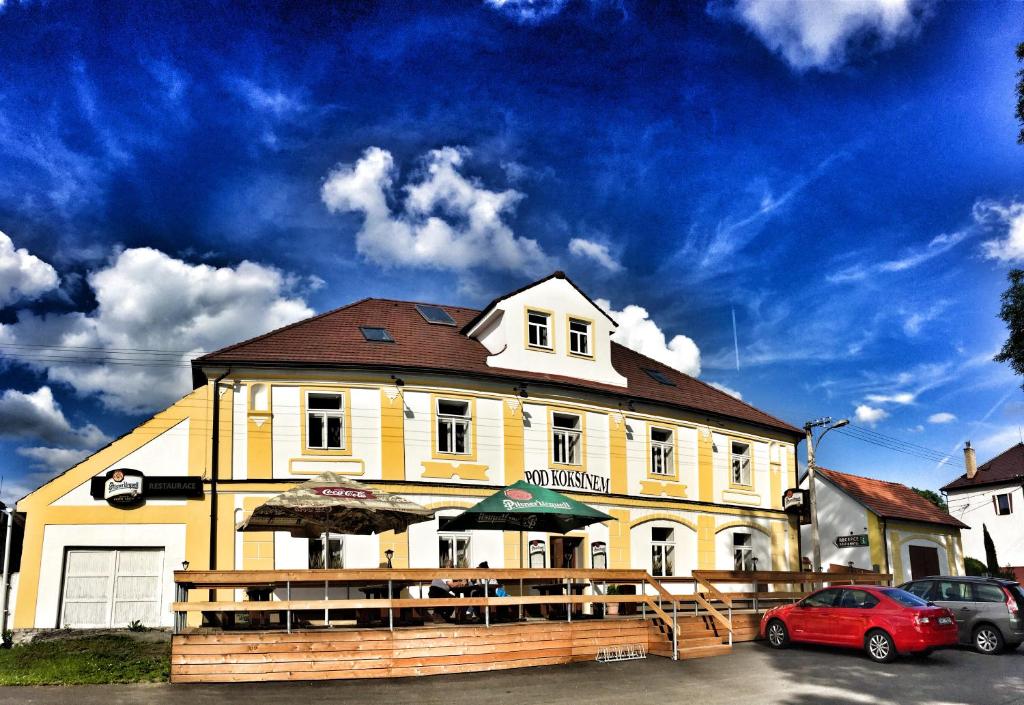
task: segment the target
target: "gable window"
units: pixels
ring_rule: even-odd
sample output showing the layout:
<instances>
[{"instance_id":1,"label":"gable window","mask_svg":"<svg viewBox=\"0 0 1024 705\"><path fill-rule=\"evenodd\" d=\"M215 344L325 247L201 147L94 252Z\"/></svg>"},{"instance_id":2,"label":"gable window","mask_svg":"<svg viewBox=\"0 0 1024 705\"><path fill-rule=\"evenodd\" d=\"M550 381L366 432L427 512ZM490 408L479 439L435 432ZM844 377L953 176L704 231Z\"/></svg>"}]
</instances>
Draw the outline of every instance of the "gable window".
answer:
<instances>
[{"instance_id":1,"label":"gable window","mask_svg":"<svg viewBox=\"0 0 1024 705\"><path fill-rule=\"evenodd\" d=\"M343 539L336 535L327 535L326 566L323 537L309 540L308 545L308 568L313 569L343 569Z\"/></svg>"},{"instance_id":2,"label":"gable window","mask_svg":"<svg viewBox=\"0 0 1024 705\"><path fill-rule=\"evenodd\" d=\"M306 398L307 420L307 447L312 449L329 450L339 450L344 448L345 435L344 430L344 395L340 393L308 392Z\"/></svg>"},{"instance_id":3,"label":"gable window","mask_svg":"<svg viewBox=\"0 0 1024 705\"><path fill-rule=\"evenodd\" d=\"M674 550L675 546L674 537L674 529L662 527L651 527L651 575L657 577L674 576Z\"/></svg>"},{"instance_id":4,"label":"gable window","mask_svg":"<svg viewBox=\"0 0 1024 705\"><path fill-rule=\"evenodd\" d=\"M533 310L528 310L527 314L528 318L528 343L530 347L536 347L550 350L552 348L551 325L551 316L549 313Z\"/></svg>"},{"instance_id":5,"label":"gable window","mask_svg":"<svg viewBox=\"0 0 1024 705\"><path fill-rule=\"evenodd\" d=\"M437 452L447 454L469 454L471 450L471 409L470 402L465 400L459 400L437 399Z\"/></svg>"},{"instance_id":6,"label":"gable window","mask_svg":"<svg viewBox=\"0 0 1024 705\"><path fill-rule=\"evenodd\" d=\"M591 335L592 324L588 321L581 319L569 318L569 348L571 354L576 355L590 357L592 356Z\"/></svg>"},{"instance_id":7,"label":"gable window","mask_svg":"<svg viewBox=\"0 0 1024 705\"><path fill-rule=\"evenodd\" d=\"M1010 493L994 494L993 499L995 510L997 515L1007 515L1011 514L1013 510L1012 503L1012 496Z\"/></svg>"},{"instance_id":8,"label":"gable window","mask_svg":"<svg viewBox=\"0 0 1024 705\"><path fill-rule=\"evenodd\" d=\"M750 571L754 570L752 534L743 532L733 532L734 570L741 571Z\"/></svg>"},{"instance_id":9,"label":"gable window","mask_svg":"<svg viewBox=\"0 0 1024 705\"><path fill-rule=\"evenodd\" d=\"M652 427L650 431L650 471L652 475L675 476L673 431L667 429Z\"/></svg>"},{"instance_id":10,"label":"gable window","mask_svg":"<svg viewBox=\"0 0 1024 705\"><path fill-rule=\"evenodd\" d=\"M554 464L569 465L581 465L582 422L580 415L556 412L552 416L552 459Z\"/></svg>"},{"instance_id":11,"label":"gable window","mask_svg":"<svg viewBox=\"0 0 1024 705\"><path fill-rule=\"evenodd\" d=\"M747 486L752 486L751 469L751 448L749 443L733 441L731 445L732 460L731 477L731 483L734 485Z\"/></svg>"}]
</instances>

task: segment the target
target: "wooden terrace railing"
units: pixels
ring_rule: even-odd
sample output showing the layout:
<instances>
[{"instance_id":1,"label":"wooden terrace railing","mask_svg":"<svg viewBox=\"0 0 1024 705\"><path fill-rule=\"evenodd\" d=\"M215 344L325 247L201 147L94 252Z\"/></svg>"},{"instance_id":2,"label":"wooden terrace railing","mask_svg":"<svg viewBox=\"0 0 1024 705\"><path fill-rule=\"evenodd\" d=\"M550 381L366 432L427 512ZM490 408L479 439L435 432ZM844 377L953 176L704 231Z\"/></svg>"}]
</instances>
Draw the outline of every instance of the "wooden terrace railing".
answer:
<instances>
[{"instance_id":1,"label":"wooden terrace railing","mask_svg":"<svg viewBox=\"0 0 1024 705\"><path fill-rule=\"evenodd\" d=\"M425 610L479 608L488 627L493 609L518 607L521 618L523 606L557 605L564 609L567 621L573 620L573 606L588 604L637 604L660 619L672 636L673 656L678 653L678 615L692 603L695 615L702 610L728 632L730 645L733 637L732 613L735 602L749 603L755 612L766 602L792 601L825 584L891 583L891 575L872 573L824 573L773 571L694 571L693 577L654 577L643 570L530 569L359 569L339 570L175 571L176 599L172 606L176 634L186 628L188 613L229 613L284 612L286 630L291 632L293 612L323 611L325 626L331 626L330 610L379 610L387 612L389 630L395 627L395 610L412 609ZM391 596L418 585L420 595L426 595L431 581L436 579L478 581L487 592L481 596L446 598L404 598ZM217 590L241 590L254 589L284 591L284 599L259 600L190 600L190 590L209 590L211 599ZM338 599L330 597L331 588L358 588L376 584L387 597ZM531 595L525 593L532 584L566 583L565 594ZM517 586L519 594L502 597L490 594L489 580L496 580L508 589ZM323 598L293 599L292 590L298 588L323 590ZM607 585L634 585L636 594L608 594ZM753 591L725 592L714 583L752 585ZM665 585L692 585L693 593L676 594ZM573 594L575 585L589 585L592 594ZM758 591L757 585L778 586L789 589Z\"/></svg>"}]
</instances>

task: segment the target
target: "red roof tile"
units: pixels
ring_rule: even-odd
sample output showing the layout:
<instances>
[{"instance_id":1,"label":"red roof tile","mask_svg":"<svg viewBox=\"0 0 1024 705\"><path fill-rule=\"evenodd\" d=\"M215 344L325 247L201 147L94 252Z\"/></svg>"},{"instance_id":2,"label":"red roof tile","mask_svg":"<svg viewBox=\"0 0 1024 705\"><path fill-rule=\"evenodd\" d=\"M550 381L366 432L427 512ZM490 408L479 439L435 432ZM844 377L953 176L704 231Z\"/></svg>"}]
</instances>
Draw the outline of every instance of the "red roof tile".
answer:
<instances>
[{"instance_id":1,"label":"red roof tile","mask_svg":"<svg viewBox=\"0 0 1024 705\"><path fill-rule=\"evenodd\" d=\"M945 491L956 489L1014 482L1019 484L1024 483L1024 443L1018 443L997 456L978 467L976 475L969 480L965 474L941 488Z\"/></svg>"},{"instance_id":2,"label":"red roof tile","mask_svg":"<svg viewBox=\"0 0 1024 705\"><path fill-rule=\"evenodd\" d=\"M719 390L616 343L611 344L612 365L628 382L627 388L562 376L496 368L487 365L488 351L482 344L459 331L480 312L473 309L441 305L455 320L456 326L429 324L415 309L416 302L375 299L365 299L205 355L193 361L194 376L201 381L203 366L244 365L286 367L360 367L443 372L514 381L534 382L591 390L747 422L803 438L803 431ZM395 342L368 342L361 335L360 326L387 327ZM675 386L661 385L644 372L645 368L661 371Z\"/></svg>"},{"instance_id":3,"label":"red roof tile","mask_svg":"<svg viewBox=\"0 0 1024 705\"><path fill-rule=\"evenodd\" d=\"M849 474L818 467L816 471L881 518L930 523L965 528L969 527L908 487L902 484Z\"/></svg>"}]
</instances>

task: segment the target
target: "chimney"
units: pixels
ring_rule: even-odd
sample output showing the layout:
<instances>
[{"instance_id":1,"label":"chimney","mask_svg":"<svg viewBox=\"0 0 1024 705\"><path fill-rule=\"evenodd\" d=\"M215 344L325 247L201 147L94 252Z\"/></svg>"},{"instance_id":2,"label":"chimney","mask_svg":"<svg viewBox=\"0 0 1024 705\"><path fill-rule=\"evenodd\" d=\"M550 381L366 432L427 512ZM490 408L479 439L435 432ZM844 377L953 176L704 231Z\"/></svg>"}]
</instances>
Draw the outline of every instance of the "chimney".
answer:
<instances>
[{"instance_id":1,"label":"chimney","mask_svg":"<svg viewBox=\"0 0 1024 705\"><path fill-rule=\"evenodd\" d=\"M964 454L967 479L973 479L977 473L977 469L975 451L971 446L970 441L967 441L964 448Z\"/></svg>"}]
</instances>

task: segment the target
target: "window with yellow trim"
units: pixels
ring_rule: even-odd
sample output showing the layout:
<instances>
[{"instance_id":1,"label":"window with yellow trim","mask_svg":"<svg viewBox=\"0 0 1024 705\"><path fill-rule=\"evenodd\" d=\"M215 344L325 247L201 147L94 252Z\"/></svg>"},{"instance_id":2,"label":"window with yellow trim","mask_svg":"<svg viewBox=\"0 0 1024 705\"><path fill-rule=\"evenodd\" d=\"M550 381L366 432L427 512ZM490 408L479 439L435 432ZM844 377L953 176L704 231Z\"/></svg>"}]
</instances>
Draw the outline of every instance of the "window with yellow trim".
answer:
<instances>
[{"instance_id":1,"label":"window with yellow trim","mask_svg":"<svg viewBox=\"0 0 1024 705\"><path fill-rule=\"evenodd\" d=\"M577 414L558 412L552 412L552 462L557 465L582 465L582 417Z\"/></svg>"},{"instance_id":2,"label":"window with yellow trim","mask_svg":"<svg viewBox=\"0 0 1024 705\"><path fill-rule=\"evenodd\" d=\"M471 437L472 431L472 414L470 402L466 400L436 399L436 406L436 452L444 454L470 455L472 447Z\"/></svg>"},{"instance_id":3,"label":"window with yellow trim","mask_svg":"<svg viewBox=\"0 0 1024 705\"><path fill-rule=\"evenodd\" d=\"M752 486L751 465L751 444L738 441L732 441L731 446L731 460L732 464L731 473L731 484L747 487Z\"/></svg>"},{"instance_id":4,"label":"window with yellow trim","mask_svg":"<svg viewBox=\"0 0 1024 705\"><path fill-rule=\"evenodd\" d=\"M528 328L528 346L549 349L552 349L551 317L550 313L534 310L527 310Z\"/></svg>"},{"instance_id":5,"label":"window with yellow trim","mask_svg":"<svg viewBox=\"0 0 1024 705\"><path fill-rule=\"evenodd\" d=\"M674 437L674 432L668 429L656 427L650 427L650 471L652 475L675 477Z\"/></svg>"},{"instance_id":6,"label":"window with yellow trim","mask_svg":"<svg viewBox=\"0 0 1024 705\"><path fill-rule=\"evenodd\" d=\"M592 324L588 321L576 318L569 318L569 349L571 354L589 357L593 355L592 349L591 338Z\"/></svg>"},{"instance_id":7,"label":"window with yellow trim","mask_svg":"<svg viewBox=\"0 0 1024 705\"><path fill-rule=\"evenodd\" d=\"M342 393L306 391L306 447L315 450L341 450L345 448L345 397Z\"/></svg>"}]
</instances>

